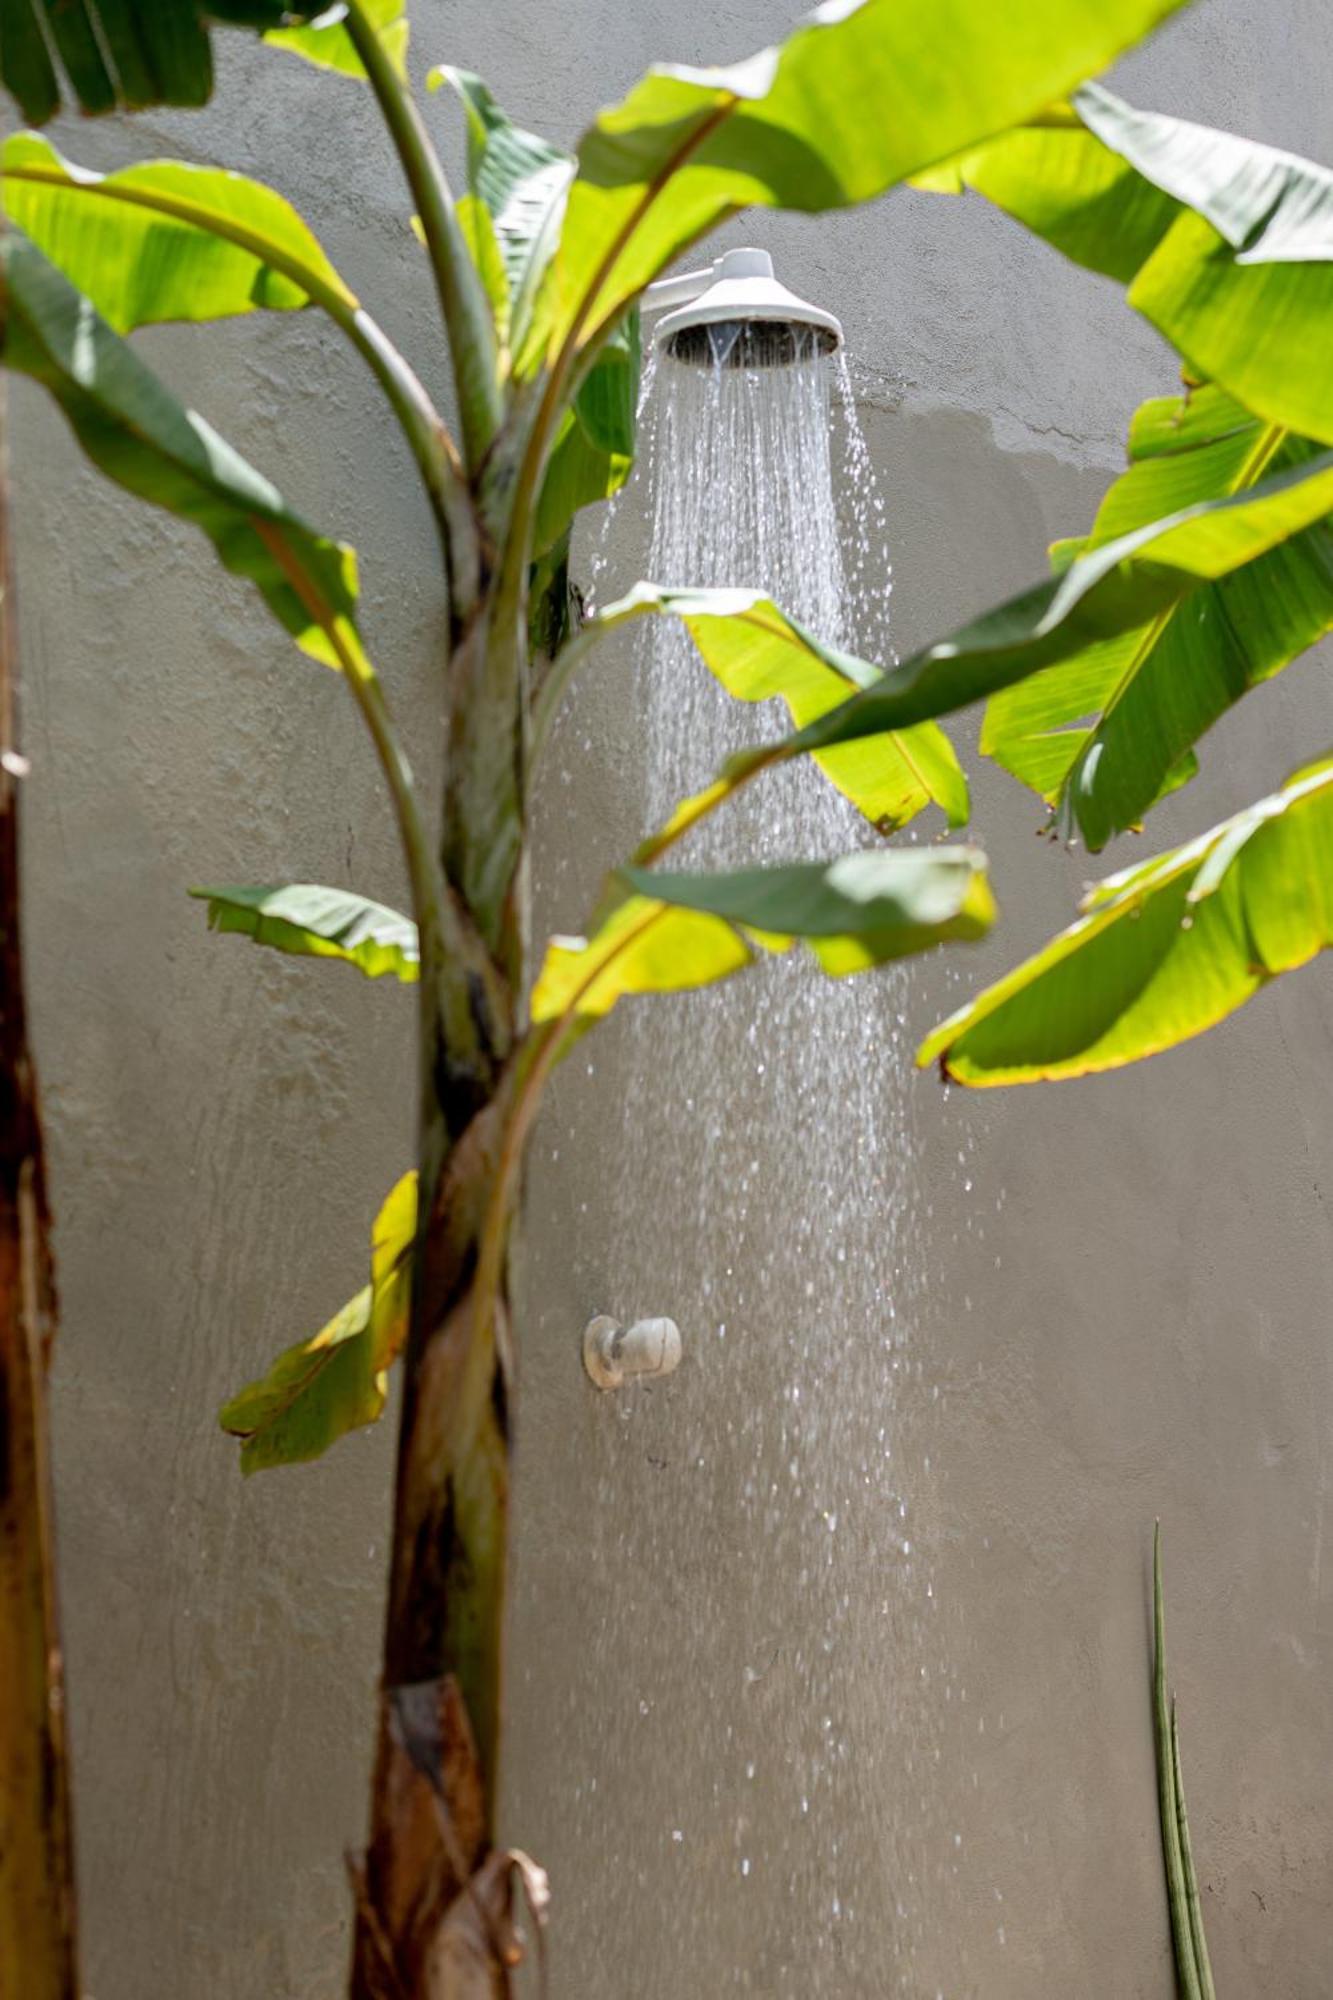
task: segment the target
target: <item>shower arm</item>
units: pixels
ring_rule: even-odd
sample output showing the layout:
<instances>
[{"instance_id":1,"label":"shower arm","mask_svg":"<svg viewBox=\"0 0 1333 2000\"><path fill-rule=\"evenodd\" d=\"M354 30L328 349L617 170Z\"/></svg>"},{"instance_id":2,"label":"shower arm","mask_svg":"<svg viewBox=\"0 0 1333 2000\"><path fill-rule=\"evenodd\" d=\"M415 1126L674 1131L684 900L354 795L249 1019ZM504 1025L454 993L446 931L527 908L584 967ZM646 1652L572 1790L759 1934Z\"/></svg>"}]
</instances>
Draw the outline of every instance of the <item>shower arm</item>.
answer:
<instances>
[{"instance_id":1,"label":"shower arm","mask_svg":"<svg viewBox=\"0 0 1333 2000\"><path fill-rule=\"evenodd\" d=\"M703 269L658 280L648 286L642 296L641 303L644 311L657 312L691 304L713 284L719 273L720 259Z\"/></svg>"}]
</instances>

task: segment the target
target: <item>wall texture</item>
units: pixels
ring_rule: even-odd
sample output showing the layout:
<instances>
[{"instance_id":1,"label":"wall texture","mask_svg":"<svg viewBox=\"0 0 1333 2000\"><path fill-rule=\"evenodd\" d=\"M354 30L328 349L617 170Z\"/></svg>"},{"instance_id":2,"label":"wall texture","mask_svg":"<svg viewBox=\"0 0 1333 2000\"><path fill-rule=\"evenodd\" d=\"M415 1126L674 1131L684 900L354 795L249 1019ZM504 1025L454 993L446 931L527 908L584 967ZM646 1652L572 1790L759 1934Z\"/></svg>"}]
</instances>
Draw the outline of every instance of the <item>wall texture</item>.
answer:
<instances>
[{"instance_id":1,"label":"wall texture","mask_svg":"<svg viewBox=\"0 0 1333 2000\"><path fill-rule=\"evenodd\" d=\"M697 1233L691 1202L627 1217L623 1194L669 1105L643 1080L644 1038L620 1021L556 1091L534 1163L527 1259L507 1821L556 1879L556 2000L886 1992L917 2000L1170 1994L1146 1700L1145 1570L1152 1517L1162 1515L1193 1822L1220 1991L1266 2000L1324 2000L1333 1958L1328 1502L1331 1123L1324 1111L1333 1011L1319 968L1286 982L1200 1044L1121 1078L972 1100L915 1085L920 1284L907 1368L882 1390L916 1550L871 1485L845 1523L857 1601L839 1625L768 1516L743 1502L774 1444L764 1422L802 1384L767 1309L800 1177L765 1152L762 1104L746 1104L772 1225L751 1232L739 1275ZM275 639L261 611L182 528L101 488L35 392L14 395L26 732L32 996L53 1147L64 1324L56 1381L56 1442L89 1990L100 1999L314 2000L337 1992L347 1939L341 1853L361 1832L391 1452L388 1429L350 1439L322 1465L241 1484L212 1414L222 1397L360 1284L369 1216L408 1153L409 1028L402 995L206 936L188 882L320 878L401 897L387 817L346 691ZM1172 359L1108 288L1036 247L982 206L907 195L818 224L771 216L731 232L773 248L786 281L839 310L862 369L862 419L890 514L899 645L926 638L1041 573L1047 539L1087 525L1137 401L1172 384ZM317 521L360 547L372 643L429 771L440 611L428 524L397 437L333 333L312 316L148 335L152 361ZM441 376L434 319L395 173L359 91L233 37L207 113L65 129L59 143L93 166L158 150L256 171L291 195L429 378ZM558 20L503 0L417 1L413 68L447 58L483 72L515 116L566 140L653 58L729 60L781 32L792 10L755 0L661 10L588 0ZM1330 55L1320 0L1204 0L1122 69L1127 95L1316 155L1327 150ZM599 872L640 830L632 681L610 660L578 699L543 806L542 915L576 925ZM912 1033L1065 920L1088 861L1035 843L1032 802L984 767L975 802L1005 911L997 938L962 962L915 971L903 1002ZM1325 653L1298 664L1213 733L1200 777L1155 819L1160 844L1210 823L1326 744ZM578 1371L578 1331L597 1307L673 1311L687 1331L687 1366L651 1398L597 1400ZM855 1378L832 1297L812 1309L811 1388ZM828 1688L839 1742L810 1815L795 1804L790 1770L817 1764ZM627 583L637 531L622 508L610 569ZM691 1032L693 1002L662 1006L660 1031Z\"/></svg>"}]
</instances>

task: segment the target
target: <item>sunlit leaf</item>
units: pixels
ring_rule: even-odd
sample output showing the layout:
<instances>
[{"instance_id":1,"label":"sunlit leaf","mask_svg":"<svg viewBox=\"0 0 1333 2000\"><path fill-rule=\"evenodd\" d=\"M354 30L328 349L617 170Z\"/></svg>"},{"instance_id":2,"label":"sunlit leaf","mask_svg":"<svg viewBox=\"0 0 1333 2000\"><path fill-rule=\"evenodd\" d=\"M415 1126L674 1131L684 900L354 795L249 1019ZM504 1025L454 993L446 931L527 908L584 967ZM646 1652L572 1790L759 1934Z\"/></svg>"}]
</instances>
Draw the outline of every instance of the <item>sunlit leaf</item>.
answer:
<instances>
[{"instance_id":1,"label":"sunlit leaf","mask_svg":"<svg viewBox=\"0 0 1333 2000\"><path fill-rule=\"evenodd\" d=\"M632 457L607 453L592 441L572 407L561 419L547 463L533 529L533 554L538 558L552 548L567 531L577 511L607 498L624 484L632 467Z\"/></svg>"},{"instance_id":2,"label":"sunlit leaf","mask_svg":"<svg viewBox=\"0 0 1333 2000\"><path fill-rule=\"evenodd\" d=\"M510 338L511 297L502 252L489 209L474 194L466 194L456 203L456 211L461 234L490 304L495 327L497 345L503 358ZM418 218L413 218L418 235L422 234Z\"/></svg>"},{"instance_id":3,"label":"sunlit leaf","mask_svg":"<svg viewBox=\"0 0 1333 2000\"><path fill-rule=\"evenodd\" d=\"M537 1023L558 1019L569 1013L586 1018L601 1017L626 994L686 990L715 982L747 966L754 956L748 941L722 919L694 911L675 909L651 897L630 897L618 905L590 938L556 936L550 941L532 998L532 1017Z\"/></svg>"},{"instance_id":4,"label":"sunlit leaf","mask_svg":"<svg viewBox=\"0 0 1333 2000\"><path fill-rule=\"evenodd\" d=\"M399 1355L407 1339L411 1300L411 1258L418 1222L418 1175L413 1169L402 1176L380 1208L372 1234L372 1300L369 1329L375 1369L379 1372L383 1387L383 1375Z\"/></svg>"},{"instance_id":5,"label":"sunlit leaf","mask_svg":"<svg viewBox=\"0 0 1333 2000\"><path fill-rule=\"evenodd\" d=\"M995 916L983 855L975 848L942 846L852 852L833 860L710 874L677 873L627 867L620 874L638 894L653 896L674 907L707 912L772 940L803 940L827 974L840 976L927 950L944 941L974 941L986 933Z\"/></svg>"},{"instance_id":6,"label":"sunlit leaf","mask_svg":"<svg viewBox=\"0 0 1333 2000\"><path fill-rule=\"evenodd\" d=\"M1104 90L1090 86L1077 97L1078 113L1103 143L1192 211L1177 220L1130 286L1129 301L1166 336L1197 372L1222 384L1257 415L1333 444L1333 385L1326 357L1333 312L1333 170L1182 121L1137 112Z\"/></svg>"},{"instance_id":7,"label":"sunlit leaf","mask_svg":"<svg viewBox=\"0 0 1333 2000\"><path fill-rule=\"evenodd\" d=\"M1241 494L1199 503L1095 547L1086 547L1055 575L915 655L787 741L733 759L732 777L791 756L814 753L956 710L1148 623L1197 589L1241 569L1322 519L1333 507L1333 451L1274 474Z\"/></svg>"},{"instance_id":8,"label":"sunlit leaf","mask_svg":"<svg viewBox=\"0 0 1333 2000\"><path fill-rule=\"evenodd\" d=\"M241 1469L246 1474L283 1464L298 1463L318 1457L349 1430L375 1422L383 1410L384 1390L377 1381L369 1335L372 1287L366 1286L342 1307L317 1335L282 1352L263 1377L225 1403L219 1413L220 1428L241 1439Z\"/></svg>"},{"instance_id":9,"label":"sunlit leaf","mask_svg":"<svg viewBox=\"0 0 1333 2000\"><path fill-rule=\"evenodd\" d=\"M430 70L426 82L432 91L446 85L455 91L466 110L469 188L491 215L509 286L511 303L509 316L516 344L522 339L544 274L555 251L566 194L576 168L572 156L540 137L513 124L482 80L470 72L445 65Z\"/></svg>"},{"instance_id":10,"label":"sunlit leaf","mask_svg":"<svg viewBox=\"0 0 1333 2000\"><path fill-rule=\"evenodd\" d=\"M340 664L328 630L336 625L348 646L354 645L355 559L350 549L315 534L288 509L277 490L196 413L183 407L60 272L14 229L0 243L3 290L3 358L6 365L41 382L55 397L88 457L118 485L192 522L209 537L225 567L253 583L280 622L306 652L330 666Z\"/></svg>"},{"instance_id":11,"label":"sunlit leaf","mask_svg":"<svg viewBox=\"0 0 1333 2000\"><path fill-rule=\"evenodd\" d=\"M419 975L418 933L413 921L390 908L355 893L315 884L195 887L188 893L207 902L209 926L221 932L237 932L289 954L339 959L355 965L370 978L391 974L404 983L416 981Z\"/></svg>"},{"instance_id":12,"label":"sunlit leaf","mask_svg":"<svg viewBox=\"0 0 1333 2000\"><path fill-rule=\"evenodd\" d=\"M1200 588L1124 633L1098 643L994 696L987 710L980 747L1073 820L1091 849L1136 823L1159 797L1194 773L1193 745L1241 694L1278 671L1333 626L1333 526L1327 516L1247 564ZM1086 552L1197 502L1245 490L1263 473L1298 467L1314 457L1317 447L1258 420L1214 386L1181 397L1156 399L1137 414L1130 438L1131 469L1109 491L1082 549Z\"/></svg>"},{"instance_id":13,"label":"sunlit leaf","mask_svg":"<svg viewBox=\"0 0 1333 2000\"><path fill-rule=\"evenodd\" d=\"M275 47L295 53L319 67L354 77L364 77L364 67L344 23L345 7L335 4L318 9L310 25L269 28L263 39ZM409 25L405 0L365 0L365 10L376 29L397 72L405 78Z\"/></svg>"},{"instance_id":14,"label":"sunlit leaf","mask_svg":"<svg viewBox=\"0 0 1333 2000\"><path fill-rule=\"evenodd\" d=\"M292 309L307 305L312 293L332 294L351 310L357 302L298 213L277 192L239 174L172 161L151 161L102 175L65 160L43 137L27 132L8 139L0 153L0 188L6 213L120 333L160 321L213 319L260 309Z\"/></svg>"},{"instance_id":15,"label":"sunlit leaf","mask_svg":"<svg viewBox=\"0 0 1333 2000\"><path fill-rule=\"evenodd\" d=\"M594 340L632 298L680 253L729 214L754 204L818 211L869 199L914 172L1030 115L1106 63L1173 11L1177 0L1027 0L1018 11L975 0L830 0L781 43L727 69L654 68L585 134L562 233L548 327L552 345Z\"/></svg>"},{"instance_id":16,"label":"sunlit leaf","mask_svg":"<svg viewBox=\"0 0 1333 2000\"><path fill-rule=\"evenodd\" d=\"M760 593L740 590L674 590L644 583L599 614L605 628L646 615L675 615L684 624L709 669L732 697L752 703L780 697L799 728L812 723L846 701L850 689L873 689L884 680L880 670L817 639ZM940 805L953 825L965 824L970 809L966 779L945 733L931 721L818 754L815 760L832 783L875 825L885 832L906 823L930 803Z\"/></svg>"},{"instance_id":17,"label":"sunlit leaf","mask_svg":"<svg viewBox=\"0 0 1333 2000\"><path fill-rule=\"evenodd\" d=\"M492 298L501 343L516 350L523 345L557 245L566 196L576 168L571 156L534 134L514 125L480 77L449 65L429 72L428 87L453 89L466 109L470 200L478 202L492 220L497 254L508 284L503 308L497 297L495 268L472 251ZM557 543L581 508L609 497L624 484L633 462L641 356L637 312L629 313L603 343L553 437L534 524L533 551L538 558Z\"/></svg>"},{"instance_id":18,"label":"sunlit leaf","mask_svg":"<svg viewBox=\"0 0 1333 2000\"><path fill-rule=\"evenodd\" d=\"M1333 314L1333 171L1270 147L1174 118L1136 111L1099 85L1078 91L1069 114L1002 137L956 161L932 185L973 187L1076 260L1129 286L1129 301L1159 329L1198 374L1221 385L1260 418L1333 444L1333 371L1327 366L1328 330Z\"/></svg>"},{"instance_id":19,"label":"sunlit leaf","mask_svg":"<svg viewBox=\"0 0 1333 2000\"><path fill-rule=\"evenodd\" d=\"M220 1427L242 1440L241 1465L244 1474L316 1458L350 1430L377 1421L386 1399L387 1371L405 1341L410 1300L410 1256L416 1228L417 1175L410 1171L396 1184L377 1215L372 1241L372 1282L348 1301L318 1334L281 1352L264 1376L232 1397L219 1412Z\"/></svg>"},{"instance_id":20,"label":"sunlit leaf","mask_svg":"<svg viewBox=\"0 0 1333 2000\"><path fill-rule=\"evenodd\" d=\"M800 937L827 973L839 977L952 940L974 940L987 930L995 914L981 856L975 849L942 847L853 853L831 861L695 875L624 868L613 881L623 899L610 908L591 938L553 938L533 993L532 1015L535 1022L601 1017L625 995L699 988L731 975L751 962L756 948L781 952Z\"/></svg>"},{"instance_id":21,"label":"sunlit leaf","mask_svg":"<svg viewBox=\"0 0 1333 2000\"><path fill-rule=\"evenodd\" d=\"M1277 975L1303 965L1333 941L1333 762L1332 756L1296 774L1282 789L1184 846L1109 878L1090 893L1078 922L936 1029L918 1052L921 1064L938 1061L947 1075L972 1086L1020 1083L1111 1069L1173 1047L1225 1019Z\"/></svg>"}]
</instances>

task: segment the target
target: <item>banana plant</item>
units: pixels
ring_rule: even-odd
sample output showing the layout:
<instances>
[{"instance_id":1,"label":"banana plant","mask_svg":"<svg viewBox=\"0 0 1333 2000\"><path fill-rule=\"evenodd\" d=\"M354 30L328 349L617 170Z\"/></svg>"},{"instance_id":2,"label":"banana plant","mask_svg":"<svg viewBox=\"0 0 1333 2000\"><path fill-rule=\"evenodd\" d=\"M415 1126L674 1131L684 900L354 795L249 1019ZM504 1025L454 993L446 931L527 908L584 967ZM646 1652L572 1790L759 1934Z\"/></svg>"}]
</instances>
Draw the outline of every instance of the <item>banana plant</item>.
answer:
<instances>
[{"instance_id":1,"label":"banana plant","mask_svg":"<svg viewBox=\"0 0 1333 2000\"><path fill-rule=\"evenodd\" d=\"M1182 778L1196 737L1232 695L1234 675L1204 675L1190 718L1161 715L1177 610L1243 596L1267 562L1272 592L1300 577L1301 600L1270 633L1252 620L1242 677L1263 679L1315 624L1333 473L1333 418L1317 343L1330 203L1318 172L1142 116L1082 82L1173 12L1180 0L1026 0L1021 20L983 0L828 0L784 42L728 69L655 68L593 122L572 156L514 125L479 78L449 66L425 80L454 99L467 136L468 189L451 189L409 78L407 24L400 0L351 0L305 19L254 0L154 6L80 0L104 55L126 21L202 41L208 19L244 21L275 51L321 63L333 90L368 86L399 164L447 342L457 420L453 426L296 211L271 187L214 167L159 159L97 175L27 131L3 148L4 363L44 384L92 461L125 491L193 522L308 662L341 675L362 716L394 810L412 905L398 914L340 884L217 885L197 889L217 929L414 988L419 1115L416 1155L373 1223L369 1284L224 1408L247 1471L312 1456L383 1409L388 1369L403 1369L402 1417L369 1844L356 1873L355 2000L509 1993L520 1905L544 1920L541 1871L495 1841L514 1330L507 1277L526 1148L549 1076L576 1041L622 1000L735 976L798 944L832 978L983 933L994 917L983 857L971 846L876 847L930 802L964 820L966 785L937 719L985 697L1046 703L1035 718L992 713L990 735L1045 796L1091 798L1108 834ZM617 490L633 462L639 297L670 263L741 208L843 208L905 183L998 193L1007 160L1006 205L1065 249L1119 279L1213 389L1139 421L1136 465L1094 530L1042 584L886 672L837 652L754 592L676 592L652 582L582 623L568 585L569 533L577 511ZM156 381L130 338L151 323L314 310L357 351L409 446L438 535L448 602L437 687L448 759L440 798L423 799L359 625L355 553L297 516L272 481ZM582 930L532 952L526 898L532 778L553 714L604 636L634 618L681 620L706 667L737 700L785 702L795 733L732 760L608 875ZM779 764L805 759L863 813L866 845L841 859L699 874L661 865L689 831ZM1266 845L1281 822L1294 842L1319 808L1308 772L1245 838L1225 830L1180 892L1247 908L1274 872ZM26 57L22 36L5 42L4 77L40 123L55 98ZM1278 970L1310 945L1289 898L1270 948ZM1024 152L1057 141L1080 149L1062 178ZM1072 711L1064 675L1093 658L1093 699ZM1114 773L1122 738L1144 769L1133 784ZM1176 978L1186 1012L1199 980L1183 960ZM140 102L122 64L113 101Z\"/></svg>"},{"instance_id":2,"label":"banana plant","mask_svg":"<svg viewBox=\"0 0 1333 2000\"><path fill-rule=\"evenodd\" d=\"M1130 426L1127 473L1108 492L1089 535L1055 544L1049 603L1065 603L1081 577L1117 562L1119 581L1101 580L1091 599L1137 599L1138 617L1085 621L1073 644L1055 644L1031 679L990 681L980 747L1044 800L1052 816L1098 850L1195 775L1200 739L1233 703L1275 675L1333 628L1333 386L1325 359L1333 346L1333 172L1228 134L1133 109L1096 84L1029 121L918 178L936 192L979 192L1076 262L1126 286L1128 301L1176 346L1185 368L1184 395L1148 402ZM1306 759L1280 789L1170 853L1112 875L1087 894L1077 922L931 1032L918 1059L969 1085L1022 1083L1113 1068L1174 1047L1221 1021L1278 974L1304 964L1333 941L1333 878L1326 812L1329 759ZM1186 589L1165 573L1193 542ZM1155 573L1138 588L1124 568L1147 557Z\"/></svg>"}]
</instances>

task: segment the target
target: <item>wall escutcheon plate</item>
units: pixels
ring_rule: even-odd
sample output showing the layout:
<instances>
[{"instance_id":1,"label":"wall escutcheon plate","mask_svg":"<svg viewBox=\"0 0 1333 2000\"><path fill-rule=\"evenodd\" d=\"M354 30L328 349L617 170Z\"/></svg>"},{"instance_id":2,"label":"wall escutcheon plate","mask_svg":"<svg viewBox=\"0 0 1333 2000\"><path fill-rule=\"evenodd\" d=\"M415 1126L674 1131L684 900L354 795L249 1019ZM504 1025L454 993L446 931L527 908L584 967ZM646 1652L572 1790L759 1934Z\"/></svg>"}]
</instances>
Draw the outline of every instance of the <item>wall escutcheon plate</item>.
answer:
<instances>
[{"instance_id":1,"label":"wall escutcheon plate","mask_svg":"<svg viewBox=\"0 0 1333 2000\"><path fill-rule=\"evenodd\" d=\"M584 1367L591 1381L601 1390L618 1390L634 1379L652 1379L667 1376L678 1367L682 1353L681 1335L675 1322L667 1317L643 1318L626 1327L610 1315L597 1315L585 1326L582 1345Z\"/></svg>"}]
</instances>

